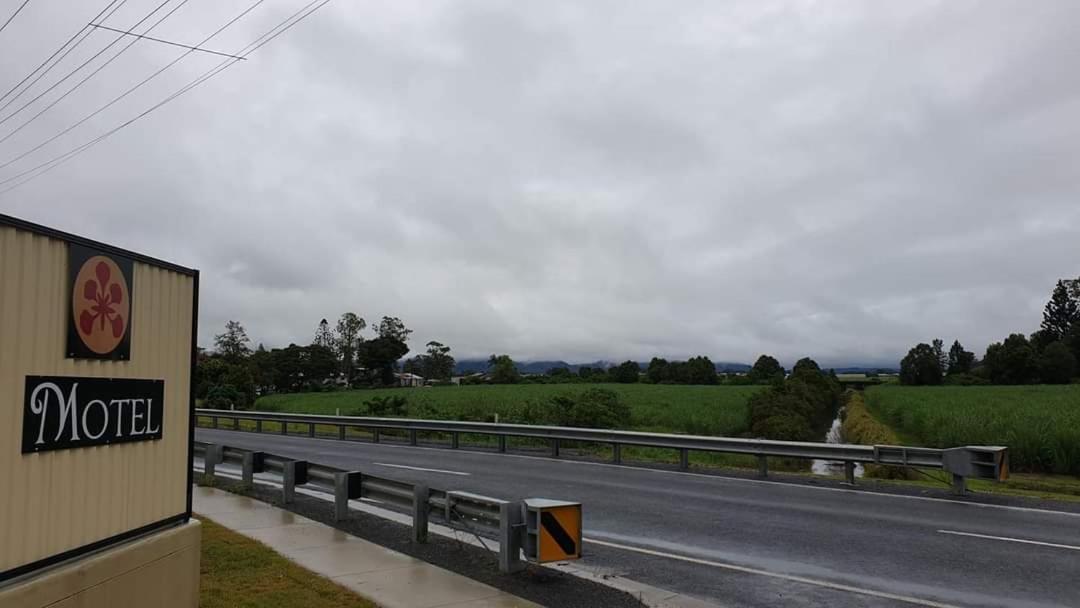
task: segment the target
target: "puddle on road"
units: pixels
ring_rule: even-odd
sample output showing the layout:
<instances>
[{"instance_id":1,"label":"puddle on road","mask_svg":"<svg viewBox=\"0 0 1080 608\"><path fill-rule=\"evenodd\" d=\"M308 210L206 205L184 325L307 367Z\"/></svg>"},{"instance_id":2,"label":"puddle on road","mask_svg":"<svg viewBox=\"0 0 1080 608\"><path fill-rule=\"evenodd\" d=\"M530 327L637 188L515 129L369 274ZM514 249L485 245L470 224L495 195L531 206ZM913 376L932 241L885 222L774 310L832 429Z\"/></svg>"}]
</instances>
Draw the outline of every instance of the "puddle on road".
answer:
<instances>
[{"instance_id":1,"label":"puddle on road","mask_svg":"<svg viewBox=\"0 0 1080 608\"><path fill-rule=\"evenodd\" d=\"M817 460L812 460L812 473L819 475L844 475L844 465L842 461ZM842 430L842 424L843 408L841 408L838 413L826 435L825 442L832 444L843 443ZM855 475L857 478L862 477L864 473L864 469L861 464L855 463Z\"/></svg>"}]
</instances>

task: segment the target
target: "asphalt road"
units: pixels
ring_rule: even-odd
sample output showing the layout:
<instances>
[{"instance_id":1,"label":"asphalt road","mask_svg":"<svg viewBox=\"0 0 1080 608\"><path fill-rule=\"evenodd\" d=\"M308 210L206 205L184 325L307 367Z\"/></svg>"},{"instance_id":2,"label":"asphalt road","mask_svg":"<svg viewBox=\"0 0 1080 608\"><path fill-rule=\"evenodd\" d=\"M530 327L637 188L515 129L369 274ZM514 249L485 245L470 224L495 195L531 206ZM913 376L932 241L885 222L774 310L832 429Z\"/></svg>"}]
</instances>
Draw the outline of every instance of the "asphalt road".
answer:
<instances>
[{"instance_id":1,"label":"asphalt road","mask_svg":"<svg viewBox=\"0 0 1080 608\"><path fill-rule=\"evenodd\" d=\"M1032 500L1029 507L1012 507L861 491L526 456L198 429L196 439L255 449L452 490L463 490L508 499L539 497L580 501L584 506L587 563L651 585L732 606L999 606L1022 607L1080 606L1080 514L1041 508Z\"/></svg>"}]
</instances>

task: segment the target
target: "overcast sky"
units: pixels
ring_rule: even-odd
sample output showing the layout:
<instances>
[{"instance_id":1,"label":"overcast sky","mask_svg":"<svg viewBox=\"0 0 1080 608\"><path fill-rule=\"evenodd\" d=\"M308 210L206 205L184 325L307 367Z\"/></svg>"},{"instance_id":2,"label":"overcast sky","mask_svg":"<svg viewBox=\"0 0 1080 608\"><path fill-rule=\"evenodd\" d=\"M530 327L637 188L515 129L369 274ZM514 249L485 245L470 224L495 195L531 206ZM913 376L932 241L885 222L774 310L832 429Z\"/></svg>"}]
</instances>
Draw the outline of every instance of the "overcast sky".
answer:
<instances>
[{"instance_id":1,"label":"overcast sky","mask_svg":"<svg viewBox=\"0 0 1080 608\"><path fill-rule=\"evenodd\" d=\"M351 310L370 321L392 314L414 329L413 352L436 338L461 358L506 352L519 359L556 358L578 361L706 354L715 360L750 362L764 351L787 363L807 354L826 364L893 364L917 341L958 338L976 353L1013 331L1033 331L1056 278L1080 275L1080 35L1080 2L1021 2L720 2L335 0L258 52L72 160L0 196L0 211L201 269L200 343L209 346L228 318L242 321L253 340L271 346L309 342L318 321ZM184 53L181 49L141 40L57 105L0 144L0 165L55 135ZM103 8L108 0L33 0L0 36L0 94L15 84ZM83 125L0 171L0 182L78 146L136 115L217 64L221 58L196 52ZM97 30L26 94L0 112L2 138L126 45L123 39L50 93L8 120L3 119L118 37ZM253 1L190 0L149 34L195 45ZM305 0L267 0L205 46L232 54L304 5ZM161 3L157 0L128 0L105 24L127 30ZM140 31L183 2L170 0ZM1 0L0 24L20 2Z\"/></svg>"}]
</instances>

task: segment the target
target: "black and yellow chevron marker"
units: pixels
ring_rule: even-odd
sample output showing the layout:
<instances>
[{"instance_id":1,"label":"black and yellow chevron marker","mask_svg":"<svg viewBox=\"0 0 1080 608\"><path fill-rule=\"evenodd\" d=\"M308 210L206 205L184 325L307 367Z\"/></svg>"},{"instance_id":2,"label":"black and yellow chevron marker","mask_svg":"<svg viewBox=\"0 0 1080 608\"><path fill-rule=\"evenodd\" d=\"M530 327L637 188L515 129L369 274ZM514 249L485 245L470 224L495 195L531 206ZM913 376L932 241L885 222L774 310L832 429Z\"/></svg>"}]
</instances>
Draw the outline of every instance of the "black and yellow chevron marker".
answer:
<instances>
[{"instance_id":1,"label":"black and yellow chevron marker","mask_svg":"<svg viewBox=\"0 0 1080 608\"><path fill-rule=\"evenodd\" d=\"M540 513L539 540L539 561L543 562L574 559L578 559L581 554L580 546L581 536L581 507L577 504L543 509Z\"/></svg>"}]
</instances>

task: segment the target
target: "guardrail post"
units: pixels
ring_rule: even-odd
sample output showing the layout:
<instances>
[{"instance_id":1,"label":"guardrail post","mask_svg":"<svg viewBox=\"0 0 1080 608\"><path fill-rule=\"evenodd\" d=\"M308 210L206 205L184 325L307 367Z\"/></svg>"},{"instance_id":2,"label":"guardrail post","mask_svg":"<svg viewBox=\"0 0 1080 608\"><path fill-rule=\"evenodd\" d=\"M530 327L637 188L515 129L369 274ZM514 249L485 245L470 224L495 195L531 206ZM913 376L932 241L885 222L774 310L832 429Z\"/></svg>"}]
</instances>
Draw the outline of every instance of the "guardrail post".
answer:
<instances>
[{"instance_id":1,"label":"guardrail post","mask_svg":"<svg viewBox=\"0 0 1080 608\"><path fill-rule=\"evenodd\" d=\"M559 458L560 454L560 440L557 438L551 440L551 457L555 458Z\"/></svg>"},{"instance_id":2,"label":"guardrail post","mask_svg":"<svg viewBox=\"0 0 1080 608\"><path fill-rule=\"evenodd\" d=\"M378 428L374 428L372 432L372 439L373 443L380 443L380 431Z\"/></svg>"},{"instance_id":3,"label":"guardrail post","mask_svg":"<svg viewBox=\"0 0 1080 608\"><path fill-rule=\"evenodd\" d=\"M248 452L243 455L242 468L242 481L244 486L248 488L253 487L253 478L254 474L263 472L264 468L263 462L264 452Z\"/></svg>"},{"instance_id":4,"label":"guardrail post","mask_svg":"<svg viewBox=\"0 0 1080 608\"><path fill-rule=\"evenodd\" d=\"M223 445L208 444L205 449L204 456L204 472L206 476L214 477L216 470L216 465L223 461Z\"/></svg>"},{"instance_id":5,"label":"guardrail post","mask_svg":"<svg viewBox=\"0 0 1080 608\"><path fill-rule=\"evenodd\" d=\"M335 474L335 508L334 513L335 521L341 521L347 519L349 510L347 502L351 499L358 499L361 495L362 476L360 472L342 472Z\"/></svg>"},{"instance_id":6,"label":"guardrail post","mask_svg":"<svg viewBox=\"0 0 1080 608\"><path fill-rule=\"evenodd\" d=\"M498 435L498 451L501 453L505 453L507 450L507 439L505 435Z\"/></svg>"},{"instance_id":7,"label":"guardrail post","mask_svg":"<svg viewBox=\"0 0 1080 608\"><path fill-rule=\"evenodd\" d=\"M309 437L315 437L316 434L315 429L315 424L313 423L309 423L308 434Z\"/></svg>"},{"instance_id":8,"label":"guardrail post","mask_svg":"<svg viewBox=\"0 0 1080 608\"><path fill-rule=\"evenodd\" d=\"M414 429L409 431L409 443L412 447L417 445L417 431Z\"/></svg>"},{"instance_id":9,"label":"guardrail post","mask_svg":"<svg viewBox=\"0 0 1080 608\"><path fill-rule=\"evenodd\" d=\"M459 449L459 433L453 432L451 435L451 449Z\"/></svg>"},{"instance_id":10,"label":"guardrail post","mask_svg":"<svg viewBox=\"0 0 1080 608\"><path fill-rule=\"evenodd\" d=\"M346 440L346 429L345 425L339 425L338 428L338 439L342 441Z\"/></svg>"},{"instance_id":11,"label":"guardrail post","mask_svg":"<svg viewBox=\"0 0 1080 608\"><path fill-rule=\"evenodd\" d=\"M237 432L240 428L240 420L238 417L234 417L233 420L233 430Z\"/></svg>"},{"instance_id":12,"label":"guardrail post","mask_svg":"<svg viewBox=\"0 0 1080 608\"><path fill-rule=\"evenodd\" d=\"M622 464L621 444L616 443L612 445L613 453L613 457L612 459L614 464Z\"/></svg>"},{"instance_id":13,"label":"guardrail post","mask_svg":"<svg viewBox=\"0 0 1080 608\"><path fill-rule=\"evenodd\" d=\"M218 417L214 416L210 419L212 420L212 428L216 429L219 428L219 421Z\"/></svg>"},{"instance_id":14,"label":"guardrail post","mask_svg":"<svg viewBox=\"0 0 1080 608\"><path fill-rule=\"evenodd\" d=\"M262 433L263 429L263 422L260 418L255 421L255 432L258 433Z\"/></svg>"},{"instance_id":15,"label":"guardrail post","mask_svg":"<svg viewBox=\"0 0 1080 608\"><path fill-rule=\"evenodd\" d=\"M293 502L295 494L295 486L307 483L307 461L290 461L284 463L283 484L283 502L287 504Z\"/></svg>"},{"instance_id":16,"label":"guardrail post","mask_svg":"<svg viewBox=\"0 0 1080 608\"><path fill-rule=\"evenodd\" d=\"M283 435L287 435L288 433L288 422L284 420L280 422L280 434Z\"/></svg>"},{"instance_id":17,"label":"guardrail post","mask_svg":"<svg viewBox=\"0 0 1080 608\"><path fill-rule=\"evenodd\" d=\"M679 450L680 452L680 461L679 468L682 470L689 470L689 451L687 448L683 448Z\"/></svg>"},{"instance_id":18,"label":"guardrail post","mask_svg":"<svg viewBox=\"0 0 1080 608\"><path fill-rule=\"evenodd\" d=\"M966 479L964 476L953 473L951 486L953 494L961 496L966 494Z\"/></svg>"},{"instance_id":19,"label":"guardrail post","mask_svg":"<svg viewBox=\"0 0 1080 608\"><path fill-rule=\"evenodd\" d=\"M519 502L507 502L500 505L500 527L499 540L500 544L499 559L499 571L506 573L514 572L524 569L525 565L520 559L520 555L524 525L524 506Z\"/></svg>"},{"instance_id":20,"label":"guardrail post","mask_svg":"<svg viewBox=\"0 0 1080 608\"><path fill-rule=\"evenodd\" d=\"M429 488L425 485L414 485L413 510L413 541L419 543L426 543L428 538L429 503L430 493Z\"/></svg>"},{"instance_id":21,"label":"guardrail post","mask_svg":"<svg viewBox=\"0 0 1080 608\"><path fill-rule=\"evenodd\" d=\"M851 485L855 485L855 463L851 461L844 461L844 470L846 483Z\"/></svg>"},{"instance_id":22,"label":"guardrail post","mask_svg":"<svg viewBox=\"0 0 1080 608\"><path fill-rule=\"evenodd\" d=\"M759 475L762 477L768 477L768 463L766 455L758 455Z\"/></svg>"}]
</instances>

